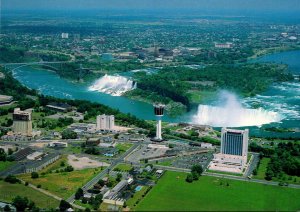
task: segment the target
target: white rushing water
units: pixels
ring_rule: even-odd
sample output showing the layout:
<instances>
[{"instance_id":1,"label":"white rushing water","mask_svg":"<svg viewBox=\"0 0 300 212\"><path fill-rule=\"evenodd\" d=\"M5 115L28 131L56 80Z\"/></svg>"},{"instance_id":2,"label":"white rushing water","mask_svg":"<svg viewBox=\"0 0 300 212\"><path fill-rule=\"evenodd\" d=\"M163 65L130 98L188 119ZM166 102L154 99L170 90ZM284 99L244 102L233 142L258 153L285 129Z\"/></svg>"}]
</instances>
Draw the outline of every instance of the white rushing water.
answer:
<instances>
[{"instance_id":1,"label":"white rushing water","mask_svg":"<svg viewBox=\"0 0 300 212\"><path fill-rule=\"evenodd\" d=\"M130 80L125 77L121 76L114 76L106 75L102 77L94 82L94 84L89 87L89 90L92 91L97 91L109 94L113 96L120 96L126 92L132 90L136 88L136 84L134 81Z\"/></svg>"},{"instance_id":2,"label":"white rushing water","mask_svg":"<svg viewBox=\"0 0 300 212\"><path fill-rule=\"evenodd\" d=\"M231 93L222 91L220 94L220 100L218 106L204 105L199 105L197 113L192 117L192 122L196 124L209 125L216 127L230 127L253 126L261 126L261 125L273 122L277 122L281 121L283 117L279 113L271 111L268 111L262 108L255 109L251 109L243 107L236 96Z\"/></svg>"}]
</instances>

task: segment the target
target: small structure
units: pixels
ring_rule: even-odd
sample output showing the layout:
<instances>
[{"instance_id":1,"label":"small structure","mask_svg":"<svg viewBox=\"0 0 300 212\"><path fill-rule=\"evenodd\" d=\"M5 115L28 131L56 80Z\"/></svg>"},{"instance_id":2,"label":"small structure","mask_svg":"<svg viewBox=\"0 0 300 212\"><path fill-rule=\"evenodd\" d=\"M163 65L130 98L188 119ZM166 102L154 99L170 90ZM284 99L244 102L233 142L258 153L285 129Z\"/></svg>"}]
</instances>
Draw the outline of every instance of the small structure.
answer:
<instances>
[{"instance_id":1,"label":"small structure","mask_svg":"<svg viewBox=\"0 0 300 212\"><path fill-rule=\"evenodd\" d=\"M56 153L52 154L44 154L44 156L40 158L39 159L32 162L27 163L25 166L25 173L37 172L38 171L42 169L52 163L59 159L60 155Z\"/></svg>"},{"instance_id":2,"label":"small structure","mask_svg":"<svg viewBox=\"0 0 300 212\"><path fill-rule=\"evenodd\" d=\"M99 137L97 138L88 138L86 142L86 145L89 146L96 146L100 144L100 142L101 138Z\"/></svg>"},{"instance_id":3,"label":"small structure","mask_svg":"<svg viewBox=\"0 0 300 212\"><path fill-rule=\"evenodd\" d=\"M10 104L13 100L13 97L11 96L4 95L0 95L0 105Z\"/></svg>"},{"instance_id":4,"label":"small structure","mask_svg":"<svg viewBox=\"0 0 300 212\"><path fill-rule=\"evenodd\" d=\"M27 156L27 159L30 160L37 160L43 157L44 153L43 152L39 152L37 151Z\"/></svg>"},{"instance_id":5,"label":"small structure","mask_svg":"<svg viewBox=\"0 0 300 212\"><path fill-rule=\"evenodd\" d=\"M67 144L69 143L63 142L53 141L55 142L51 142L47 145L50 147L55 148L65 148L69 145Z\"/></svg>"},{"instance_id":6,"label":"small structure","mask_svg":"<svg viewBox=\"0 0 300 212\"><path fill-rule=\"evenodd\" d=\"M226 49L232 48L233 44L229 42L225 43L215 43L215 48L219 48Z\"/></svg>"},{"instance_id":7,"label":"small structure","mask_svg":"<svg viewBox=\"0 0 300 212\"><path fill-rule=\"evenodd\" d=\"M125 201L125 200L119 197L120 196L120 192L126 188L129 184L128 180L121 180L113 189L105 193L104 197L103 198L103 202L108 204L115 205L123 206Z\"/></svg>"},{"instance_id":8,"label":"small structure","mask_svg":"<svg viewBox=\"0 0 300 212\"><path fill-rule=\"evenodd\" d=\"M12 155L12 156L16 161L20 161L24 159L29 155L35 152L32 148L28 147L25 148L20 150Z\"/></svg>"},{"instance_id":9,"label":"small structure","mask_svg":"<svg viewBox=\"0 0 300 212\"><path fill-rule=\"evenodd\" d=\"M63 112L68 112L72 110L72 106L71 106L68 104L64 103L60 103L52 102L53 103L49 103L49 104L45 106L48 108L56 111Z\"/></svg>"},{"instance_id":10,"label":"small structure","mask_svg":"<svg viewBox=\"0 0 300 212\"><path fill-rule=\"evenodd\" d=\"M62 39L68 39L69 37L69 33L62 33L61 36Z\"/></svg>"}]
</instances>

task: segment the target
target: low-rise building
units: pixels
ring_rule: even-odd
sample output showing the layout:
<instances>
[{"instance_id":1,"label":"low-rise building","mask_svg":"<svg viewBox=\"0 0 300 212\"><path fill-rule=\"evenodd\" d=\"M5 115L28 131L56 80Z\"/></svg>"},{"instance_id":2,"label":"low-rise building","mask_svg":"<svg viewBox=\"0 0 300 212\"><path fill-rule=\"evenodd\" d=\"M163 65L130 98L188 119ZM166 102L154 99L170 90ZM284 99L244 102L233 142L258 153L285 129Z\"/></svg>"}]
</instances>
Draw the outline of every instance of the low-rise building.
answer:
<instances>
[{"instance_id":1,"label":"low-rise building","mask_svg":"<svg viewBox=\"0 0 300 212\"><path fill-rule=\"evenodd\" d=\"M0 105L9 104L13 101L13 97L11 96L4 95L0 95Z\"/></svg>"},{"instance_id":2,"label":"low-rise building","mask_svg":"<svg viewBox=\"0 0 300 212\"><path fill-rule=\"evenodd\" d=\"M54 162L60 158L60 155L55 153L53 154L46 154L41 158L38 160L33 161L25 164L25 173L27 173L36 172L41 170L45 167Z\"/></svg>"},{"instance_id":3,"label":"low-rise building","mask_svg":"<svg viewBox=\"0 0 300 212\"><path fill-rule=\"evenodd\" d=\"M17 134L27 136L32 136L32 110L29 110L21 111L20 108L15 108L13 114L13 130L14 134Z\"/></svg>"},{"instance_id":4,"label":"low-rise building","mask_svg":"<svg viewBox=\"0 0 300 212\"><path fill-rule=\"evenodd\" d=\"M48 103L50 104L46 105L47 108L57 111L63 112L67 112L72 110L72 106L71 106L68 104L64 103L60 103L52 102L53 103Z\"/></svg>"}]
</instances>

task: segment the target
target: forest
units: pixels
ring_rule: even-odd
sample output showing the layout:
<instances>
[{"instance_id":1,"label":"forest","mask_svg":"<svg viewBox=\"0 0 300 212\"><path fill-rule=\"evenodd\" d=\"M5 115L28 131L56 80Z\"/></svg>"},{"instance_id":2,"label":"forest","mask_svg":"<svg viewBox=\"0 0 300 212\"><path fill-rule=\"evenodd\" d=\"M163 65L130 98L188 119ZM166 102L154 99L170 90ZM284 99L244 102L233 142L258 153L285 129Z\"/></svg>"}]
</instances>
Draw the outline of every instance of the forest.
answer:
<instances>
[{"instance_id":1,"label":"forest","mask_svg":"<svg viewBox=\"0 0 300 212\"><path fill-rule=\"evenodd\" d=\"M274 82L280 82L292 80L293 78L292 74L288 73L286 65L264 64L245 64L241 65L213 65L198 69L193 69L185 67L166 67L161 69L157 74L149 75L140 72L134 75L135 80L138 82L138 88L143 91L147 92L147 95L152 96L148 93L152 91L154 95L158 96L158 100L160 97L168 98L176 102L179 102L185 105L189 108L191 105L191 101L190 94L195 90L200 91L224 89L230 90L237 93L242 96L253 96L264 91ZM211 81L211 84L206 83Z\"/></svg>"}]
</instances>

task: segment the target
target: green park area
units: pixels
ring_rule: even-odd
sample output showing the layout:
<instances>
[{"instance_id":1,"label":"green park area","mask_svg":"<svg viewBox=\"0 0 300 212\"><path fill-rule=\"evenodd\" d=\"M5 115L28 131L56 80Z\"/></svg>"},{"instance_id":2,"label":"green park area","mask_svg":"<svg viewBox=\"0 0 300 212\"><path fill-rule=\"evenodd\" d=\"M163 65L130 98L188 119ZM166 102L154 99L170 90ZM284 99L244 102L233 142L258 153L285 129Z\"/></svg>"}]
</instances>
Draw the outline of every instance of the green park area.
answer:
<instances>
[{"instance_id":1,"label":"green park area","mask_svg":"<svg viewBox=\"0 0 300 212\"><path fill-rule=\"evenodd\" d=\"M0 161L0 172L5 170L9 168L10 167L15 164L15 162L7 161Z\"/></svg>"},{"instance_id":2,"label":"green park area","mask_svg":"<svg viewBox=\"0 0 300 212\"><path fill-rule=\"evenodd\" d=\"M121 152L119 153L125 152L133 146L133 144L129 143L118 143L116 146L116 148Z\"/></svg>"},{"instance_id":3,"label":"green park area","mask_svg":"<svg viewBox=\"0 0 300 212\"><path fill-rule=\"evenodd\" d=\"M136 211L200 211L198 210L207 211L296 211L300 209L300 201L299 203L300 190L291 188L267 185L249 182L231 180L205 176L200 177L200 179L191 183L185 182L186 174L184 173L172 172L167 171L158 183L135 208Z\"/></svg>"},{"instance_id":4,"label":"green park area","mask_svg":"<svg viewBox=\"0 0 300 212\"><path fill-rule=\"evenodd\" d=\"M268 163L270 162L270 158L262 158L260 161L259 167L258 167L257 171L257 175L254 175L254 178L259 179L260 179L264 180L265 178L265 174L267 170Z\"/></svg>"},{"instance_id":5,"label":"green park area","mask_svg":"<svg viewBox=\"0 0 300 212\"><path fill-rule=\"evenodd\" d=\"M58 196L63 198L67 198L71 196L80 187L81 187L90 180L98 173L98 169L87 169L71 171L63 171L68 166L67 161L67 156L63 155L60 159L45 168L39 172L39 177L34 179L31 178L31 174L23 174L18 176L19 178L36 186L41 185L41 188L47 190L52 193Z\"/></svg>"},{"instance_id":6,"label":"green park area","mask_svg":"<svg viewBox=\"0 0 300 212\"><path fill-rule=\"evenodd\" d=\"M70 172L48 173L44 175L40 174L39 178L33 179L32 179L30 174L24 174L19 176L19 178L36 186L41 185L41 188L47 190L52 193L58 196L63 198L67 198L69 197L74 193L75 193L78 188L83 186L84 184L90 180L98 173L96 169L85 169L83 170L79 170Z\"/></svg>"},{"instance_id":7,"label":"green park area","mask_svg":"<svg viewBox=\"0 0 300 212\"><path fill-rule=\"evenodd\" d=\"M129 164L118 164L113 170L115 171L128 172L132 169L132 166Z\"/></svg>"},{"instance_id":8,"label":"green park area","mask_svg":"<svg viewBox=\"0 0 300 212\"><path fill-rule=\"evenodd\" d=\"M54 208L58 207L59 203L59 201L42 193L22 184L13 184L2 181L0 181L0 201L9 202L11 202L13 198L17 196L18 195L24 197L26 197L31 200L34 201L37 206L41 208Z\"/></svg>"}]
</instances>

